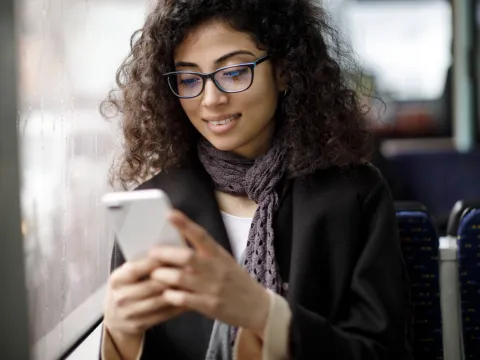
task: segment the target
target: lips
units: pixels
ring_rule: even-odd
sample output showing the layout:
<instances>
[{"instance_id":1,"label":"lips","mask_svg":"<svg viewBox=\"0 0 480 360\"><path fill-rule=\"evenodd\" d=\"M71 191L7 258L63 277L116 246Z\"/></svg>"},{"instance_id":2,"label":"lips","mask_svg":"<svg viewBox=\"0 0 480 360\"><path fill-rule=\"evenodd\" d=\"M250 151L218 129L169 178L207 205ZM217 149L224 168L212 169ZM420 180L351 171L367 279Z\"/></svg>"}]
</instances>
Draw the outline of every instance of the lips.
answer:
<instances>
[{"instance_id":1,"label":"lips","mask_svg":"<svg viewBox=\"0 0 480 360\"><path fill-rule=\"evenodd\" d=\"M241 117L241 114L235 114L233 115L225 115L214 117L205 118L204 120L207 124L208 128L215 134L222 134L227 132L234 128L237 124L237 120Z\"/></svg>"},{"instance_id":2,"label":"lips","mask_svg":"<svg viewBox=\"0 0 480 360\"><path fill-rule=\"evenodd\" d=\"M222 115L213 117L205 118L204 120L210 124L216 126L221 125L225 125L229 123L239 117L240 117L240 114L234 114L232 115Z\"/></svg>"}]
</instances>

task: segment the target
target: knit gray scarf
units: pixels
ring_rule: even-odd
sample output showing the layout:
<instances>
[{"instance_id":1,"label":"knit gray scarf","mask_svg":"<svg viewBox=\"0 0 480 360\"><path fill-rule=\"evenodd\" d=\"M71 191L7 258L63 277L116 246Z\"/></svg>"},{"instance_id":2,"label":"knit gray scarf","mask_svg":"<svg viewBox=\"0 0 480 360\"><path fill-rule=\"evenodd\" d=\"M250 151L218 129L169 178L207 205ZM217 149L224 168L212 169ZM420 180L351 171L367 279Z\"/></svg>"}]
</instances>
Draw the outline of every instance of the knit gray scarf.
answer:
<instances>
[{"instance_id":1,"label":"knit gray scarf","mask_svg":"<svg viewBox=\"0 0 480 360\"><path fill-rule=\"evenodd\" d=\"M255 279L265 287L277 293L281 293L283 286L278 271L275 256L274 244L273 215L278 206L279 197L275 189L285 173L285 158L286 152L277 141L266 154L254 160L249 160L235 155L231 153L218 150L207 141L203 139L198 144L198 156L205 169L212 179L217 190L234 195L246 195L258 204L253 220L246 247L242 257L242 265L251 275ZM231 358L231 348L228 344L233 345L237 330L216 321L214 327L206 360L227 360Z\"/></svg>"}]
</instances>

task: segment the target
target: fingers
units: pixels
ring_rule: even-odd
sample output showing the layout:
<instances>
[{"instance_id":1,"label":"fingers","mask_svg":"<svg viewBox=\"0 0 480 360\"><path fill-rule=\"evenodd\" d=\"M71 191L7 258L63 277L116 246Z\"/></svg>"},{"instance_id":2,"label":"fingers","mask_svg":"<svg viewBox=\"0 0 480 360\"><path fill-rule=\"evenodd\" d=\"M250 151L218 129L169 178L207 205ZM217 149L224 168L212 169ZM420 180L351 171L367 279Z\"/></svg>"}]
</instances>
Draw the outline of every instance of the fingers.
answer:
<instances>
[{"instance_id":1,"label":"fingers","mask_svg":"<svg viewBox=\"0 0 480 360\"><path fill-rule=\"evenodd\" d=\"M167 308L173 306L161 295L152 297L138 301L129 305L125 310L124 317L129 320L138 319L147 315L162 311Z\"/></svg>"},{"instance_id":2,"label":"fingers","mask_svg":"<svg viewBox=\"0 0 480 360\"><path fill-rule=\"evenodd\" d=\"M160 282L161 283L166 284L169 288L173 287L191 291L202 291L202 283L199 278L194 275L191 271L181 269L161 267L157 269L151 274L151 278Z\"/></svg>"},{"instance_id":3,"label":"fingers","mask_svg":"<svg viewBox=\"0 0 480 360\"><path fill-rule=\"evenodd\" d=\"M161 263L165 265L183 267L188 265L193 266L197 261L194 250L188 248L184 248L168 246L155 246L149 253L149 257L156 261Z\"/></svg>"},{"instance_id":4,"label":"fingers","mask_svg":"<svg viewBox=\"0 0 480 360\"><path fill-rule=\"evenodd\" d=\"M165 305L161 310L157 310L143 314L143 315L132 316L131 318L126 318L120 322L122 328L124 332L129 333L136 334L140 334L144 332L150 328L154 326L169 320L187 311L187 309L176 307L169 305Z\"/></svg>"},{"instance_id":5,"label":"fingers","mask_svg":"<svg viewBox=\"0 0 480 360\"><path fill-rule=\"evenodd\" d=\"M170 304L177 307L187 308L198 311L206 316L213 317L219 310L221 306L221 302L218 298L206 295L201 295L184 291L179 290L175 290L169 289L164 292L162 296L165 301Z\"/></svg>"},{"instance_id":6,"label":"fingers","mask_svg":"<svg viewBox=\"0 0 480 360\"><path fill-rule=\"evenodd\" d=\"M108 289L104 307L104 321L110 329L131 334L140 334L144 331L157 324L169 320L187 310L174 306L165 300L162 294L169 285L160 281L151 278L151 273L162 264L153 258L147 258L134 262L129 262L114 271L110 277Z\"/></svg>"},{"instance_id":7,"label":"fingers","mask_svg":"<svg viewBox=\"0 0 480 360\"><path fill-rule=\"evenodd\" d=\"M205 254L213 254L218 250L218 245L204 229L200 226L191 220L185 215L179 211L174 210L169 214L169 219L172 223L196 250L201 252Z\"/></svg>"},{"instance_id":8,"label":"fingers","mask_svg":"<svg viewBox=\"0 0 480 360\"><path fill-rule=\"evenodd\" d=\"M132 262L127 262L117 269L111 274L110 280L112 288L115 288L129 284L132 284L137 282L143 278L148 277L149 275L159 264L155 259L151 258L144 259Z\"/></svg>"},{"instance_id":9,"label":"fingers","mask_svg":"<svg viewBox=\"0 0 480 360\"><path fill-rule=\"evenodd\" d=\"M167 288L167 285L158 281L152 279L144 281L131 285L127 285L117 290L115 294L115 300L117 305L122 306L130 303L149 298L161 295L163 291Z\"/></svg>"}]
</instances>

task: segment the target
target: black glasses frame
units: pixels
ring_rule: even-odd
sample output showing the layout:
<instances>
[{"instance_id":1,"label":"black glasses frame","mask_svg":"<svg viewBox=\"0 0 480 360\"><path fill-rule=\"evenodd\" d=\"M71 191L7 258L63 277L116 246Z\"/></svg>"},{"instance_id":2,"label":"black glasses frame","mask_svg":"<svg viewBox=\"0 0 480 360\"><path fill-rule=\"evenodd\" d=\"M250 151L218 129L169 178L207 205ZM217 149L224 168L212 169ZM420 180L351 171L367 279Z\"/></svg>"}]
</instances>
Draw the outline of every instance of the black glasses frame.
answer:
<instances>
[{"instance_id":1,"label":"black glasses frame","mask_svg":"<svg viewBox=\"0 0 480 360\"><path fill-rule=\"evenodd\" d=\"M164 76L167 77L167 81L170 88L174 95L182 99L188 99L195 98L201 95L205 88L207 79L213 80L212 81L219 90L225 93L239 93L248 90L252 86L254 78L254 70L258 65L267 60L270 56L268 54L252 62L238 64L226 66L218 69L213 72L209 73L204 73L188 71L177 71L165 73ZM245 89L241 90L233 90L235 91L226 90L216 81L215 76L218 72L231 68L239 67L237 66L245 66L249 68L252 74L250 83ZM197 95L193 96L181 96L175 92L174 87L171 83L172 75L178 75L180 74L190 74L199 76L202 80L202 87L200 91Z\"/></svg>"}]
</instances>

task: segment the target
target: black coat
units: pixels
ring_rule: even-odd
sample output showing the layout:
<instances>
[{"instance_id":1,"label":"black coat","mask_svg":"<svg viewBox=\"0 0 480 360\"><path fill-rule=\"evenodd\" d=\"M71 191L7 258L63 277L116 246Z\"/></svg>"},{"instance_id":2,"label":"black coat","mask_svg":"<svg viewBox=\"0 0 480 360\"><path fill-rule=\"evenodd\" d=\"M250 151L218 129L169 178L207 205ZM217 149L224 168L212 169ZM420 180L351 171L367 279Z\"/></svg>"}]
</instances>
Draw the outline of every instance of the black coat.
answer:
<instances>
[{"instance_id":1,"label":"black coat","mask_svg":"<svg viewBox=\"0 0 480 360\"><path fill-rule=\"evenodd\" d=\"M368 163L348 170L334 168L323 170L305 178L286 181L282 186L280 206L275 215L275 250L281 277L289 283L287 299L292 311L290 349L293 359L319 359L323 360L340 359L370 360L403 359L409 358L405 333L408 304L408 289L400 247L393 203L389 190L377 169ZM202 226L225 248L232 253L210 179L201 166L194 166L162 172L140 186L139 189L161 188L168 194L174 206ZM213 322L198 313L191 312L147 330L142 359L160 360L167 359L204 360ZM119 249L115 246L112 261L112 269L125 262Z\"/></svg>"}]
</instances>

